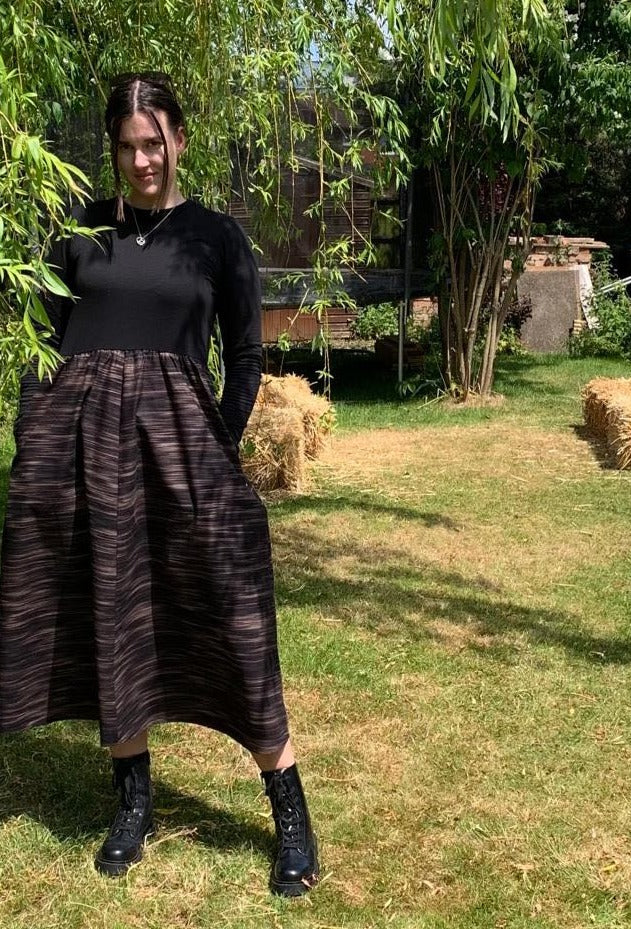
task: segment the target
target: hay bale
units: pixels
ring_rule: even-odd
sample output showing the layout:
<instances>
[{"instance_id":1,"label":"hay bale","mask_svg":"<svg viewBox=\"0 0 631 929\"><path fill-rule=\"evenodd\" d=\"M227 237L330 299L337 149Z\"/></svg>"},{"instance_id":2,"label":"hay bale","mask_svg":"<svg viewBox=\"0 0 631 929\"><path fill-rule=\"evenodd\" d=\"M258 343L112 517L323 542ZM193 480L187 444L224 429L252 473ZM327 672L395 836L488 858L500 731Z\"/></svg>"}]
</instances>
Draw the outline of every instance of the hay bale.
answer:
<instances>
[{"instance_id":1,"label":"hay bale","mask_svg":"<svg viewBox=\"0 0 631 929\"><path fill-rule=\"evenodd\" d=\"M242 450L243 469L258 490L286 489L300 492L306 480L306 459L315 459L334 423L334 414L330 403L323 397L313 394L306 379L293 375L278 377L263 375L254 408L244 435Z\"/></svg>"},{"instance_id":2,"label":"hay bale","mask_svg":"<svg viewBox=\"0 0 631 929\"><path fill-rule=\"evenodd\" d=\"M595 378L582 389L582 402L585 421L587 426L601 442L605 444L618 468L627 470L631 465L631 379L619 378Z\"/></svg>"},{"instance_id":3,"label":"hay bale","mask_svg":"<svg viewBox=\"0 0 631 929\"><path fill-rule=\"evenodd\" d=\"M257 410L255 427L249 426L245 433L242 454L242 464L245 474L257 489L263 491L285 489L297 492L302 489L305 479L305 445L302 418L299 411L295 409L264 406Z\"/></svg>"},{"instance_id":4,"label":"hay bale","mask_svg":"<svg viewBox=\"0 0 631 929\"><path fill-rule=\"evenodd\" d=\"M325 398L312 392L308 381L305 378L292 374L281 377L263 376L257 402L281 408L291 407L300 410L302 417L305 436L305 453L308 459L315 459L321 450L327 435L331 432L334 424L334 415L330 402Z\"/></svg>"}]
</instances>

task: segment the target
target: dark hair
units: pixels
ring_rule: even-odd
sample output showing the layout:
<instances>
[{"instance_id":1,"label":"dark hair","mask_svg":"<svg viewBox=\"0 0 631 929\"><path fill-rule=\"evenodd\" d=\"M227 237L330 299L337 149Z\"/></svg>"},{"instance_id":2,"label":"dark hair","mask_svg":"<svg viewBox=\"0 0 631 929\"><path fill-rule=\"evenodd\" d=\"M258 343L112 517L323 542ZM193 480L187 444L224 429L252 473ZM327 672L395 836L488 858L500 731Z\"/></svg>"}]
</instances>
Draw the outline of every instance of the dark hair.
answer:
<instances>
[{"instance_id":1,"label":"dark hair","mask_svg":"<svg viewBox=\"0 0 631 929\"><path fill-rule=\"evenodd\" d=\"M165 111L170 128L175 132L180 126L184 126L183 112L176 98L170 76L161 72L131 72L114 77L111 82L111 91L106 105L105 118L106 131L110 139L111 160L114 174L117 203L116 210L116 219L122 221L124 217L123 199L120 173L118 165L118 147L122 121L138 112L146 113L153 122L164 147L164 165L161 188L155 208L160 206L166 193L169 170L169 158L165 135L159 121L156 116L156 111Z\"/></svg>"}]
</instances>

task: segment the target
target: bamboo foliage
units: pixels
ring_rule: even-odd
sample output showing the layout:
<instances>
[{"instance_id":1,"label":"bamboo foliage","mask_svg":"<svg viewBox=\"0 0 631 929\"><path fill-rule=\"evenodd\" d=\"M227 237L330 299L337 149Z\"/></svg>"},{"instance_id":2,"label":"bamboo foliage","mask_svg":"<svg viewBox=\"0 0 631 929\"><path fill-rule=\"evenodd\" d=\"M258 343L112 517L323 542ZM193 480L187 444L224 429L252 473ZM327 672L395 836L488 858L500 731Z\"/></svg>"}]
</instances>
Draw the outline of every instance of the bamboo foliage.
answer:
<instances>
[{"instance_id":1,"label":"bamboo foliage","mask_svg":"<svg viewBox=\"0 0 631 929\"><path fill-rule=\"evenodd\" d=\"M17 0L11 4L0 3L0 409L16 395L19 377L27 364L34 363L40 378L52 374L60 358L48 340L53 331L42 300L46 293L68 295L67 289L45 258L52 235L69 234L73 231L91 234L66 218L66 201L70 194L81 202L85 197L88 180L79 169L56 156L44 139L45 127L59 119L68 101L68 77L73 75L71 43L45 21L44 4Z\"/></svg>"}]
</instances>

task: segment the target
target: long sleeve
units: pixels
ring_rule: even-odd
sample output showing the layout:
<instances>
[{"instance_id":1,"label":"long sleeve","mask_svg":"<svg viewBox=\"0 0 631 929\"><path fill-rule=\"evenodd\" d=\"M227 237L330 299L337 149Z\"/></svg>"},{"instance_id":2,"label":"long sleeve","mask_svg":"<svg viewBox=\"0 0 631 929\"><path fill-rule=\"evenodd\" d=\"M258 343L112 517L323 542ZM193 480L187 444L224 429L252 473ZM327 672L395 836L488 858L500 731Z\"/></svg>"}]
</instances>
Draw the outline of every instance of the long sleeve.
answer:
<instances>
[{"instance_id":1,"label":"long sleeve","mask_svg":"<svg viewBox=\"0 0 631 929\"><path fill-rule=\"evenodd\" d=\"M49 343L52 347L59 351L64 329L73 301L48 292L41 298L54 330L54 335L50 338ZM46 257L47 263L51 265L55 274L68 284L69 272L69 238L60 239L56 238L53 243ZM30 367L22 377L20 384L20 413L24 412L38 388L40 382L36 373ZM34 322L35 328L41 331L43 327L38 322Z\"/></svg>"},{"instance_id":2,"label":"long sleeve","mask_svg":"<svg viewBox=\"0 0 631 929\"><path fill-rule=\"evenodd\" d=\"M251 249L244 233L238 223L230 217L226 217L226 227L222 284L218 308L218 318L222 339L225 380L220 406L220 411L237 445L240 440L253 407L259 386L262 366L261 312L261 289L259 272Z\"/></svg>"}]
</instances>

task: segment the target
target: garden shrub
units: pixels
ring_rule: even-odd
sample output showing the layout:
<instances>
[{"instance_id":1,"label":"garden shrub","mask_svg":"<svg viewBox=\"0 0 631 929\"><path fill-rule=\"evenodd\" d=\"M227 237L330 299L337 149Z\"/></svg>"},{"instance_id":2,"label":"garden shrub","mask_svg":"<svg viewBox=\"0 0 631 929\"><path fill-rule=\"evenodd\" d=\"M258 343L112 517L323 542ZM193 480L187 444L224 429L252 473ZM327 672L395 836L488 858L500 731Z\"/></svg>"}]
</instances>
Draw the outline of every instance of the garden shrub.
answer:
<instances>
[{"instance_id":1,"label":"garden shrub","mask_svg":"<svg viewBox=\"0 0 631 929\"><path fill-rule=\"evenodd\" d=\"M631 299L624 287L602 294L598 293L599 288L617 279L612 270L610 253L605 253L594 258L592 266L592 276L594 288L594 295L591 310L597 322L597 328L587 329L571 337L569 345L570 354L575 357L593 356L598 357L618 357L631 358Z\"/></svg>"},{"instance_id":2,"label":"garden shrub","mask_svg":"<svg viewBox=\"0 0 631 929\"><path fill-rule=\"evenodd\" d=\"M359 308L357 315L350 325L352 336L358 339L372 340L390 335L396 335L398 331L398 305L394 303L380 303Z\"/></svg>"}]
</instances>

